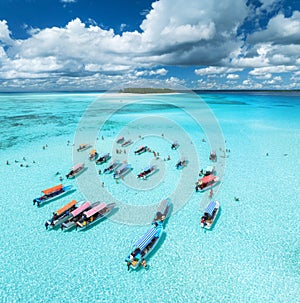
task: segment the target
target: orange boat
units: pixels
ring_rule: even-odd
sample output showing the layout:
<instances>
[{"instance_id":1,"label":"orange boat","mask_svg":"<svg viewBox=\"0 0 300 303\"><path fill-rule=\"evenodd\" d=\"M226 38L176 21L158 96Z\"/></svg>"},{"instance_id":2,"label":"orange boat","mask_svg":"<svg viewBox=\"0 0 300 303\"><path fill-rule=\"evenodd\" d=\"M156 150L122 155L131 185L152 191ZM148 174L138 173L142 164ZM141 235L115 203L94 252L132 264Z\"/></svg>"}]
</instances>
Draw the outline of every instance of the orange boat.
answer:
<instances>
[{"instance_id":1,"label":"orange boat","mask_svg":"<svg viewBox=\"0 0 300 303\"><path fill-rule=\"evenodd\" d=\"M59 198L64 195L73 190L73 185L64 186L61 184L60 184L44 190L42 190L43 195L40 197L34 199L33 201L33 205L35 205L37 203L38 208L40 205L41 204L46 202L50 202L52 200Z\"/></svg>"}]
</instances>

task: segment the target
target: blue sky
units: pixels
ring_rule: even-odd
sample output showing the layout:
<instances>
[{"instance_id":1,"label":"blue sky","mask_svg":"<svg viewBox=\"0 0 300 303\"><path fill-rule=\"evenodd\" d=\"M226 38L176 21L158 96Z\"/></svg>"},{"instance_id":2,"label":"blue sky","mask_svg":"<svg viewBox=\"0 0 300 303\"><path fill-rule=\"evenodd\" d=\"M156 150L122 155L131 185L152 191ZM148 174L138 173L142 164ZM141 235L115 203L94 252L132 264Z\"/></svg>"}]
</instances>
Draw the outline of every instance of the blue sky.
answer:
<instances>
[{"instance_id":1,"label":"blue sky","mask_svg":"<svg viewBox=\"0 0 300 303\"><path fill-rule=\"evenodd\" d=\"M0 0L0 91L40 91L117 89L132 86L152 86L195 89L300 89L300 0L161 0L157 1L141 0L122 1L118 0L105 1L87 0Z\"/></svg>"}]
</instances>

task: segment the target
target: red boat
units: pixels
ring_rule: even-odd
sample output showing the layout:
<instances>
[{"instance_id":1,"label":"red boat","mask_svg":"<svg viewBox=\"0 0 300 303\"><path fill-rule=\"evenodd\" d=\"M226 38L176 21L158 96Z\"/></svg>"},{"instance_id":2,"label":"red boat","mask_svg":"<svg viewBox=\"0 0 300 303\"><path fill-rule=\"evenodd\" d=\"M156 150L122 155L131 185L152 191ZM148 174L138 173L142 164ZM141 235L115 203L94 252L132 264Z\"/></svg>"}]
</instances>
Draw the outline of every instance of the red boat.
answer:
<instances>
[{"instance_id":1,"label":"red boat","mask_svg":"<svg viewBox=\"0 0 300 303\"><path fill-rule=\"evenodd\" d=\"M197 181L196 184L196 188L195 186L196 191L202 191L206 189L215 185L219 181L219 177L212 175L207 175L209 176L205 176Z\"/></svg>"}]
</instances>

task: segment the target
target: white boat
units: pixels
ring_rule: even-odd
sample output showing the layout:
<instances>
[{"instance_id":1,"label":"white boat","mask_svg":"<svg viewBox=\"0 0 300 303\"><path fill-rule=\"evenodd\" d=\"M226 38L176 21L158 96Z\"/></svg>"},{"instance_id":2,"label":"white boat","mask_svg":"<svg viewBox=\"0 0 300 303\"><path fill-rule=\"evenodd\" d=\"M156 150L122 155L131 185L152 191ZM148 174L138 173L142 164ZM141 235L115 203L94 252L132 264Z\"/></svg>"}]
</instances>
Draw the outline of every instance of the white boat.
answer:
<instances>
[{"instance_id":1,"label":"white boat","mask_svg":"<svg viewBox=\"0 0 300 303\"><path fill-rule=\"evenodd\" d=\"M149 255L154 249L159 242L163 233L163 228L162 223L157 223L157 225L148 230L133 246L130 253L125 260L126 263L129 271L130 268L134 269L137 269Z\"/></svg>"},{"instance_id":2,"label":"white boat","mask_svg":"<svg viewBox=\"0 0 300 303\"><path fill-rule=\"evenodd\" d=\"M201 218L201 222L200 223L201 227L206 229L210 229L214 223L216 218L217 217L220 206L218 201L211 201L207 206L204 212L204 214Z\"/></svg>"},{"instance_id":3,"label":"white boat","mask_svg":"<svg viewBox=\"0 0 300 303\"><path fill-rule=\"evenodd\" d=\"M215 151L211 151L210 153L209 160L213 161L211 162L216 162L217 160L217 155Z\"/></svg>"},{"instance_id":4,"label":"white boat","mask_svg":"<svg viewBox=\"0 0 300 303\"><path fill-rule=\"evenodd\" d=\"M195 189L197 190L195 191L204 191L208 189L208 188L212 188L214 186L219 183L220 180L219 177L218 177L214 175L207 175L209 176L204 176L204 177L199 179L196 183Z\"/></svg>"},{"instance_id":5,"label":"white boat","mask_svg":"<svg viewBox=\"0 0 300 303\"><path fill-rule=\"evenodd\" d=\"M61 208L52 213L54 214L53 215L52 218L46 221L45 224L46 229L48 229L48 227L53 228L54 228L60 224L68 220L71 215L71 212L77 208L76 206L77 202L76 200L72 200Z\"/></svg>"},{"instance_id":6,"label":"white boat","mask_svg":"<svg viewBox=\"0 0 300 303\"><path fill-rule=\"evenodd\" d=\"M105 204L107 203L100 203L100 204L94 207L89 210L84 212L82 218L76 222L76 227L78 227L82 229L86 228L89 226L102 219L111 212L111 210L115 207L116 203Z\"/></svg>"},{"instance_id":7,"label":"white boat","mask_svg":"<svg viewBox=\"0 0 300 303\"><path fill-rule=\"evenodd\" d=\"M176 141L174 141L171 146L171 149L176 150L178 149L179 145L180 144Z\"/></svg>"},{"instance_id":8,"label":"white boat","mask_svg":"<svg viewBox=\"0 0 300 303\"><path fill-rule=\"evenodd\" d=\"M110 153L104 153L100 155L98 159L97 161L96 159L96 164L98 165L102 164L106 162L111 158Z\"/></svg>"},{"instance_id":9,"label":"white boat","mask_svg":"<svg viewBox=\"0 0 300 303\"><path fill-rule=\"evenodd\" d=\"M101 203L99 202L92 203L88 201L86 201L77 208L71 212L70 217L66 221L61 224L61 230L68 230L76 226L76 222L80 220L82 217L84 211L87 211L92 208L95 207Z\"/></svg>"},{"instance_id":10,"label":"white boat","mask_svg":"<svg viewBox=\"0 0 300 303\"><path fill-rule=\"evenodd\" d=\"M66 175L67 179L73 179L80 174L85 170L85 167L83 163L79 163L75 165L74 165L69 173Z\"/></svg>"},{"instance_id":11,"label":"white boat","mask_svg":"<svg viewBox=\"0 0 300 303\"><path fill-rule=\"evenodd\" d=\"M115 170L113 177L116 179L118 179L124 176L132 170L131 165L126 162L123 164Z\"/></svg>"},{"instance_id":12,"label":"white boat","mask_svg":"<svg viewBox=\"0 0 300 303\"><path fill-rule=\"evenodd\" d=\"M109 174L115 171L121 164L122 163L118 160L115 160L111 162L108 167L104 169L104 173L107 174Z\"/></svg>"},{"instance_id":13,"label":"white boat","mask_svg":"<svg viewBox=\"0 0 300 303\"><path fill-rule=\"evenodd\" d=\"M148 147L146 146L140 146L135 152L134 150L134 154L140 155L141 154L147 151Z\"/></svg>"},{"instance_id":14,"label":"white boat","mask_svg":"<svg viewBox=\"0 0 300 303\"><path fill-rule=\"evenodd\" d=\"M176 164L176 168L179 169L180 169L184 168L187 164L187 162L183 156Z\"/></svg>"},{"instance_id":15,"label":"white boat","mask_svg":"<svg viewBox=\"0 0 300 303\"><path fill-rule=\"evenodd\" d=\"M117 144L122 144L123 143L125 139L124 140L124 136L120 136L116 141Z\"/></svg>"},{"instance_id":16,"label":"white boat","mask_svg":"<svg viewBox=\"0 0 300 303\"><path fill-rule=\"evenodd\" d=\"M78 148L77 149L78 153L80 151L88 150L87 149L91 147L91 145L89 144L80 144Z\"/></svg>"},{"instance_id":17,"label":"white boat","mask_svg":"<svg viewBox=\"0 0 300 303\"><path fill-rule=\"evenodd\" d=\"M150 165L146 167L142 172L137 175L138 180L139 179L143 179L144 180L146 179L153 174L158 170L157 166L153 165Z\"/></svg>"}]
</instances>

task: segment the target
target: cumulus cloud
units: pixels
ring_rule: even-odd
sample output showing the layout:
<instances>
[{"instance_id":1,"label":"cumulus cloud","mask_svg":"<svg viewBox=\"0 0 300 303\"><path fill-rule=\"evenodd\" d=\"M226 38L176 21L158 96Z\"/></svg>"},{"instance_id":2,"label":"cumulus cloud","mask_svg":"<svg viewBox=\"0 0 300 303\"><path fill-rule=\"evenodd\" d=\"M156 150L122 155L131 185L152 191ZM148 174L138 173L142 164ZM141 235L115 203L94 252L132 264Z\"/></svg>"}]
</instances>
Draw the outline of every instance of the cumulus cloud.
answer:
<instances>
[{"instance_id":1,"label":"cumulus cloud","mask_svg":"<svg viewBox=\"0 0 300 303\"><path fill-rule=\"evenodd\" d=\"M198 69L195 70L195 74L201 76L208 75L225 74L242 71L244 69L240 68L236 68L220 67L209 66L209 67Z\"/></svg>"},{"instance_id":2,"label":"cumulus cloud","mask_svg":"<svg viewBox=\"0 0 300 303\"><path fill-rule=\"evenodd\" d=\"M231 80L239 79L239 75L235 74L228 74L227 77L227 79L233 79Z\"/></svg>"}]
</instances>

